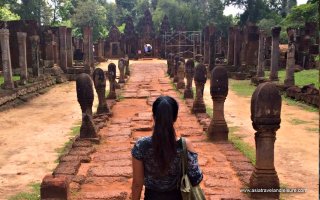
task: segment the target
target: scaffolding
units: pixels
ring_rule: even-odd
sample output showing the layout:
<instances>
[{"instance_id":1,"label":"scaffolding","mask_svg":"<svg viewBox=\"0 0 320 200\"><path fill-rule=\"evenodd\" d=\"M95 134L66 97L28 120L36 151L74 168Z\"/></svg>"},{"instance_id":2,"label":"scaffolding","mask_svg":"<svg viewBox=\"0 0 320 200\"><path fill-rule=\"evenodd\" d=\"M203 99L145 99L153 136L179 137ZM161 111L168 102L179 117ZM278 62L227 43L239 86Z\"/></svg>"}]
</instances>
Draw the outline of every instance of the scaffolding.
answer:
<instances>
[{"instance_id":1,"label":"scaffolding","mask_svg":"<svg viewBox=\"0 0 320 200\"><path fill-rule=\"evenodd\" d=\"M178 54L186 58L195 58L195 55L200 54L202 54L202 32L200 31L178 31L176 32L165 32L165 33L162 37L162 41L165 45L165 54L166 58L169 53Z\"/></svg>"}]
</instances>

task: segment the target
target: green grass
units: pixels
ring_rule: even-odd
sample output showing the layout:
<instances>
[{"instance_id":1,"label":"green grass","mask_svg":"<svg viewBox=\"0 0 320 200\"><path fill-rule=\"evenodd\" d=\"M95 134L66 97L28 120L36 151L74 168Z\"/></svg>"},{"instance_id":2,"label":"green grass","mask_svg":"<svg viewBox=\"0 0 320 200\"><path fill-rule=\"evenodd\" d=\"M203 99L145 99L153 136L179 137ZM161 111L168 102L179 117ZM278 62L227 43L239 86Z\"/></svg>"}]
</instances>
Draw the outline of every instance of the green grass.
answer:
<instances>
[{"instance_id":1,"label":"green grass","mask_svg":"<svg viewBox=\"0 0 320 200\"><path fill-rule=\"evenodd\" d=\"M229 127L229 141L231 141L235 147L247 157L254 166L256 162L256 156L255 149L248 144L243 141L240 136L235 135L235 132L239 130L239 127L235 126L231 127Z\"/></svg>"},{"instance_id":2,"label":"green grass","mask_svg":"<svg viewBox=\"0 0 320 200\"><path fill-rule=\"evenodd\" d=\"M301 108L307 111L312 112L319 112L319 109L315 107L308 105L302 102L298 101L295 100L285 96L286 95L282 95L282 99L289 105L292 106L296 106Z\"/></svg>"},{"instance_id":3,"label":"green grass","mask_svg":"<svg viewBox=\"0 0 320 200\"><path fill-rule=\"evenodd\" d=\"M32 188L31 192L22 192L15 195L9 198L9 200L40 200L40 183L33 183L29 186Z\"/></svg>"},{"instance_id":4,"label":"green grass","mask_svg":"<svg viewBox=\"0 0 320 200\"><path fill-rule=\"evenodd\" d=\"M295 118L294 118L289 121L289 122L294 125L298 125L310 123L310 122Z\"/></svg>"},{"instance_id":5,"label":"green grass","mask_svg":"<svg viewBox=\"0 0 320 200\"><path fill-rule=\"evenodd\" d=\"M319 128L315 128L307 127L304 129L307 130L309 132L317 133L318 135L319 131Z\"/></svg>"},{"instance_id":6,"label":"green grass","mask_svg":"<svg viewBox=\"0 0 320 200\"><path fill-rule=\"evenodd\" d=\"M15 81L20 80L20 76L13 76L13 81ZM2 76L0 76L0 85L4 83L4 77Z\"/></svg>"},{"instance_id":7,"label":"green grass","mask_svg":"<svg viewBox=\"0 0 320 200\"><path fill-rule=\"evenodd\" d=\"M229 85L232 90L238 95L247 97L252 96L253 93L256 88L256 87L250 84L250 80L237 80L229 79Z\"/></svg>"},{"instance_id":8,"label":"green grass","mask_svg":"<svg viewBox=\"0 0 320 200\"><path fill-rule=\"evenodd\" d=\"M213 115L213 109L210 107L206 106L206 112L212 119Z\"/></svg>"},{"instance_id":9,"label":"green grass","mask_svg":"<svg viewBox=\"0 0 320 200\"><path fill-rule=\"evenodd\" d=\"M315 87L319 88L319 70L315 69L311 69L309 70L305 70L298 72L295 73L295 85L299 86L300 87L313 83L315 84ZM281 70L279 71L278 72L279 82L282 83L284 83L286 72L285 70ZM266 71L265 73L265 77L268 78L270 73L270 71Z\"/></svg>"}]
</instances>

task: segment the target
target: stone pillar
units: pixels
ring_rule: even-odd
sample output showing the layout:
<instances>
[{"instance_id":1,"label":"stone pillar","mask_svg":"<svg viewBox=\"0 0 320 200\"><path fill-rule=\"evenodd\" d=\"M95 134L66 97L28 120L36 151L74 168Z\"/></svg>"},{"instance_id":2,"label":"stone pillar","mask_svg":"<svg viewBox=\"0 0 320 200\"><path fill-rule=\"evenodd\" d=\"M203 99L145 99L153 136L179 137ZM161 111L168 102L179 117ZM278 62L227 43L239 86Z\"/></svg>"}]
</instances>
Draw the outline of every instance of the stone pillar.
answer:
<instances>
[{"instance_id":1,"label":"stone pillar","mask_svg":"<svg viewBox=\"0 0 320 200\"><path fill-rule=\"evenodd\" d=\"M286 72L286 77L284 81L284 85L289 87L290 86L294 86L295 84L294 76L295 68L295 40L294 42L295 33L293 29L289 28L287 29L288 39L288 48L287 53Z\"/></svg>"},{"instance_id":2,"label":"stone pillar","mask_svg":"<svg viewBox=\"0 0 320 200\"><path fill-rule=\"evenodd\" d=\"M171 66L170 69L171 67L170 78L174 78L175 70L175 56L173 53L171 56L171 60L170 64L171 62Z\"/></svg>"},{"instance_id":3,"label":"stone pillar","mask_svg":"<svg viewBox=\"0 0 320 200\"><path fill-rule=\"evenodd\" d=\"M246 32L247 30L246 37L247 37L246 40L247 41L246 50L244 57L245 61L244 61L246 65L250 67L257 66L258 61L257 61L259 45L259 30L258 26L252 25L250 25L246 27Z\"/></svg>"},{"instance_id":4,"label":"stone pillar","mask_svg":"<svg viewBox=\"0 0 320 200\"><path fill-rule=\"evenodd\" d=\"M38 77L40 75L39 62L39 47L40 39L38 35L35 35L30 37L31 45L32 62L32 67L33 77Z\"/></svg>"},{"instance_id":5,"label":"stone pillar","mask_svg":"<svg viewBox=\"0 0 320 200\"><path fill-rule=\"evenodd\" d=\"M97 110L97 114L106 113L110 113L110 110L107 104L105 96L106 86L106 79L105 74L103 70L99 68L96 68L93 73L93 79L95 88L98 96L99 102L99 104Z\"/></svg>"},{"instance_id":6,"label":"stone pillar","mask_svg":"<svg viewBox=\"0 0 320 200\"><path fill-rule=\"evenodd\" d=\"M240 66L240 49L241 45L240 36L240 31L238 26L235 26L234 29L234 54L233 52L234 57L233 62L233 66L238 67Z\"/></svg>"},{"instance_id":7,"label":"stone pillar","mask_svg":"<svg viewBox=\"0 0 320 200\"><path fill-rule=\"evenodd\" d=\"M265 74L264 72L265 58L265 50L266 52L265 46L265 42L264 44L265 38L265 32L262 30L260 30L259 39L259 47L258 54L258 58L257 75L256 73L257 78L264 78Z\"/></svg>"},{"instance_id":8,"label":"stone pillar","mask_svg":"<svg viewBox=\"0 0 320 200\"><path fill-rule=\"evenodd\" d=\"M48 31L44 32L44 44L45 44L43 60L44 64L45 67L49 68L54 66L54 35L51 30L46 30ZM20 79L21 81L21 76Z\"/></svg>"},{"instance_id":9,"label":"stone pillar","mask_svg":"<svg viewBox=\"0 0 320 200\"><path fill-rule=\"evenodd\" d=\"M66 40L67 36L66 35L67 32L66 31L67 28L63 26L61 27L59 27L59 40L60 56L60 67L65 73L67 70L67 45Z\"/></svg>"},{"instance_id":10,"label":"stone pillar","mask_svg":"<svg viewBox=\"0 0 320 200\"><path fill-rule=\"evenodd\" d=\"M84 27L83 31L83 35L84 53L84 65L88 73L91 73L91 69L94 68L93 54L93 50L92 33L92 28L90 27Z\"/></svg>"},{"instance_id":11,"label":"stone pillar","mask_svg":"<svg viewBox=\"0 0 320 200\"><path fill-rule=\"evenodd\" d=\"M172 54L170 52L167 56L167 73L170 77L171 71L171 58Z\"/></svg>"},{"instance_id":12,"label":"stone pillar","mask_svg":"<svg viewBox=\"0 0 320 200\"><path fill-rule=\"evenodd\" d=\"M2 54L2 58L3 72L4 79L3 88L6 89L13 89L14 87L14 85L12 77L12 73L11 58L10 53L9 34L10 34L8 29L0 29L0 42Z\"/></svg>"},{"instance_id":13,"label":"stone pillar","mask_svg":"<svg viewBox=\"0 0 320 200\"><path fill-rule=\"evenodd\" d=\"M278 81L279 56L280 56L279 45L279 38L281 30L281 27L273 27L272 30L272 39L271 56L271 60L270 75L269 79L272 81Z\"/></svg>"},{"instance_id":14,"label":"stone pillar","mask_svg":"<svg viewBox=\"0 0 320 200\"><path fill-rule=\"evenodd\" d=\"M26 46L26 39L27 33L21 32L17 32L17 37L19 49L19 58L20 76L20 83L21 85L25 85L27 83L28 77L27 63Z\"/></svg>"},{"instance_id":15,"label":"stone pillar","mask_svg":"<svg viewBox=\"0 0 320 200\"><path fill-rule=\"evenodd\" d=\"M276 132L280 127L281 101L281 97L278 90L274 84L267 82L268 83L263 83L258 86L252 96L251 103L251 117L253 128L257 131L255 134L256 158L256 163L255 168L251 176L249 185L251 189L279 189L279 180L274 164L274 145L276 138ZM251 193L251 198L268 199L279 199L279 192L269 193L270 192L264 193Z\"/></svg>"},{"instance_id":16,"label":"stone pillar","mask_svg":"<svg viewBox=\"0 0 320 200\"><path fill-rule=\"evenodd\" d=\"M67 67L73 67L73 53L72 36L72 30L71 28L67 28L66 31L66 43L67 59Z\"/></svg>"},{"instance_id":17,"label":"stone pillar","mask_svg":"<svg viewBox=\"0 0 320 200\"><path fill-rule=\"evenodd\" d=\"M116 65L114 63L110 63L108 66L108 75L110 90L109 88L109 93L107 97L107 99L116 99L117 95L116 94L115 87L116 81L115 83L116 75Z\"/></svg>"},{"instance_id":18,"label":"stone pillar","mask_svg":"<svg viewBox=\"0 0 320 200\"><path fill-rule=\"evenodd\" d=\"M203 98L204 87L207 79L207 72L206 68L204 64L201 63L197 65L195 71L195 77L194 77L196 88L196 96L192 109L192 113L206 113L206 109Z\"/></svg>"},{"instance_id":19,"label":"stone pillar","mask_svg":"<svg viewBox=\"0 0 320 200\"><path fill-rule=\"evenodd\" d=\"M178 64L180 59L179 55L175 55L174 60L174 68L173 66L174 70L174 73L173 82L176 83L178 82L178 76L177 72L178 70L179 64Z\"/></svg>"},{"instance_id":20,"label":"stone pillar","mask_svg":"<svg viewBox=\"0 0 320 200\"><path fill-rule=\"evenodd\" d=\"M234 40L235 36L234 33L234 29L233 27L229 27L228 40L228 49L227 58L228 62L227 64L231 66L234 64Z\"/></svg>"},{"instance_id":21,"label":"stone pillar","mask_svg":"<svg viewBox=\"0 0 320 200\"><path fill-rule=\"evenodd\" d=\"M125 74L126 78L128 76L130 76L130 66L129 68L130 62L129 57L126 53L125 58Z\"/></svg>"},{"instance_id":22,"label":"stone pillar","mask_svg":"<svg viewBox=\"0 0 320 200\"><path fill-rule=\"evenodd\" d=\"M192 99L193 98L193 94L192 85L194 74L195 69L194 68L195 63L194 63L193 59L188 59L190 60L187 60L185 69L187 82L186 89L184 91L184 97L185 99L190 98Z\"/></svg>"},{"instance_id":23,"label":"stone pillar","mask_svg":"<svg viewBox=\"0 0 320 200\"><path fill-rule=\"evenodd\" d=\"M215 65L215 58L216 50L215 33L215 27L212 25L209 26L210 41L209 39L210 44L210 48L209 61L209 75L211 75L211 71L214 69Z\"/></svg>"},{"instance_id":24,"label":"stone pillar","mask_svg":"<svg viewBox=\"0 0 320 200\"><path fill-rule=\"evenodd\" d=\"M120 58L118 62L118 68L120 73L119 82L120 83L125 83L125 70L124 72L125 68L125 60L122 58Z\"/></svg>"},{"instance_id":25,"label":"stone pillar","mask_svg":"<svg viewBox=\"0 0 320 200\"><path fill-rule=\"evenodd\" d=\"M76 82L77 98L82 110L82 122L80 130L80 138L96 138L97 136L97 131L93 121L92 114L92 107L94 99L92 81L89 75L84 73L82 73L77 77Z\"/></svg>"},{"instance_id":26,"label":"stone pillar","mask_svg":"<svg viewBox=\"0 0 320 200\"><path fill-rule=\"evenodd\" d=\"M185 65L183 57L182 59L181 57L179 63L178 61L178 65L177 76L178 76L177 89L184 89L185 87L184 79L185 77Z\"/></svg>"},{"instance_id":27,"label":"stone pillar","mask_svg":"<svg viewBox=\"0 0 320 200\"><path fill-rule=\"evenodd\" d=\"M219 66L215 68L214 68L211 75L210 93L212 97L213 103L213 115L212 119L208 128L208 138L214 141L227 141L228 139L228 131L229 133L228 127L226 121L224 117L224 104L226 97L228 93L228 78L227 71L225 67Z\"/></svg>"}]
</instances>

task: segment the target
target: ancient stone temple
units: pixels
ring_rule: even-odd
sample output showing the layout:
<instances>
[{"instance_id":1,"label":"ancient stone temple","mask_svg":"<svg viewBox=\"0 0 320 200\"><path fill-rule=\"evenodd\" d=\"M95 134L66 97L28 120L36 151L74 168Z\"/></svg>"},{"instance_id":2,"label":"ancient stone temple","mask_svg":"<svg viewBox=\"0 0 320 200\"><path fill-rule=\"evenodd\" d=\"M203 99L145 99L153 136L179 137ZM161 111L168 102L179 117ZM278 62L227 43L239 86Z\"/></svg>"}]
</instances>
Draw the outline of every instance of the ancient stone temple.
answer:
<instances>
[{"instance_id":1,"label":"ancient stone temple","mask_svg":"<svg viewBox=\"0 0 320 200\"><path fill-rule=\"evenodd\" d=\"M121 34L117 27L114 24L110 29L108 37L106 41L106 46L107 46L106 50L106 54L108 58L118 58L122 55L121 44Z\"/></svg>"},{"instance_id":2,"label":"ancient stone temple","mask_svg":"<svg viewBox=\"0 0 320 200\"><path fill-rule=\"evenodd\" d=\"M67 28L66 31L66 43L67 59L67 67L73 67L73 55L74 49L73 51L72 36L72 28Z\"/></svg>"},{"instance_id":3,"label":"ancient stone temple","mask_svg":"<svg viewBox=\"0 0 320 200\"><path fill-rule=\"evenodd\" d=\"M211 76L211 71L215 68L216 52L216 41L215 43L216 38L215 27L212 25L210 25L209 28L210 39L209 40L210 44L209 59L209 64L208 71Z\"/></svg>"},{"instance_id":4,"label":"ancient stone temple","mask_svg":"<svg viewBox=\"0 0 320 200\"><path fill-rule=\"evenodd\" d=\"M233 52L234 57L233 62L233 66L238 67L240 66L240 59L241 43L241 39L240 30L238 26L235 26L233 30L234 30L234 54Z\"/></svg>"},{"instance_id":5,"label":"ancient stone temple","mask_svg":"<svg viewBox=\"0 0 320 200\"><path fill-rule=\"evenodd\" d=\"M193 104L192 111L194 113L205 113L206 111L206 109L203 98L204 87L207 79L207 72L206 68L204 64L201 63L197 65L196 66L194 79L196 87L196 96Z\"/></svg>"},{"instance_id":6,"label":"ancient stone temple","mask_svg":"<svg viewBox=\"0 0 320 200\"><path fill-rule=\"evenodd\" d=\"M294 79L295 65L295 40L295 30L291 28L289 28L287 29L288 39L288 48L287 53L286 72L286 77L284 81L284 85L290 87L288 86L293 86L295 83Z\"/></svg>"},{"instance_id":7,"label":"ancient stone temple","mask_svg":"<svg viewBox=\"0 0 320 200\"><path fill-rule=\"evenodd\" d=\"M66 27L62 26L63 27L59 27L59 41L60 41L59 45L60 49L59 48L60 56L60 67L65 73L67 70L67 32Z\"/></svg>"},{"instance_id":8,"label":"ancient stone temple","mask_svg":"<svg viewBox=\"0 0 320 200\"><path fill-rule=\"evenodd\" d=\"M81 108L82 114L82 122L80 130L80 138L96 138L97 136L97 131L93 121L92 114L92 107L94 99L92 80L88 74L83 73L78 76L76 82L77 98Z\"/></svg>"},{"instance_id":9,"label":"ancient stone temple","mask_svg":"<svg viewBox=\"0 0 320 200\"><path fill-rule=\"evenodd\" d=\"M93 73L93 79L95 88L98 95L99 103L97 110L97 114L106 113L110 113L110 110L107 104L105 96L106 88L106 79L105 74L103 70L99 68L96 68Z\"/></svg>"},{"instance_id":10,"label":"ancient stone temple","mask_svg":"<svg viewBox=\"0 0 320 200\"><path fill-rule=\"evenodd\" d=\"M271 58L270 76L269 79L272 81L277 81L278 79L279 60L280 53L279 50L279 38L281 30L281 27L273 27L272 30L272 41Z\"/></svg>"},{"instance_id":11,"label":"ancient stone temple","mask_svg":"<svg viewBox=\"0 0 320 200\"><path fill-rule=\"evenodd\" d=\"M138 47L138 37L136 33L135 34L135 30L132 18L130 17L128 17L126 21L126 23L124 31L124 41L125 45L124 46L124 50L125 54L129 56L129 58L134 58L136 55Z\"/></svg>"},{"instance_id":12,"label":"ancient stone temple","mask_svg":"<svg viewBox=\"0 0 320 200\"><path fill-rule=\"evenodd\" d=\"M213 102L213 116L210 124L208 130L208 136L211 140L218 141L227 141L228 139L228 131L229 133L228 127L226 121L224 117L224 104L226 97L228 93L228 77L227 70L222 66L217 66L217 67L213 69L211 73L210 92Z\"/></svg>"},{"instance_id":13,"label":"ancient stone temple","mask_svg":"<svg viewBox=\"0 0 320 200\"><path fill-rule=\"evenodd\" d=\"M251 176L250 181L250 188L253 189L280 189L279 179L274 165L274 144L276 140L276 131L280 128L281 102L281 97L278 90L274 84L270 83L261 83L256 89L252 96L251 103L251 117L253 128L257 131L255 134L256 158L256 163L254 171ZM279 192L269 192L263 193L259 192L255 193L251 193L251 197L259 199L279 199Z\"/></svg>"},{"instance_id":14,"label":"ancient stone temple","mask_svg":"<svg viewBox=\"0 0 320 200\"><path fill-rule=\"evenodd\" d=\"M162 38L163 35L165 35L165 33L170 31L170 27L169 20L167 16L168 15L165 15L162 21L160 28L158 40L157 43L159 44L157 45L160 52L159 53L161 58L165 58L166 57L165 52L165 47L164 42Z\"/></svg>"},{"instance_id":15,"label":"ancient stone temple","mask_svg":"<svg viewBox=\"0 0 320 200\"><path fill-rule=\"evenodd\" d=\"M152 16L149 10L147 10L144 12L144 16L140 22L142 29L139 35L139 44L138 48L143 52L144 52L144 45L146 44L150 44L153 48L151 55L151 56L155 56L156 54L155 55L156 44L154 27L152 19Z\"/></svg>"}]
</instances>

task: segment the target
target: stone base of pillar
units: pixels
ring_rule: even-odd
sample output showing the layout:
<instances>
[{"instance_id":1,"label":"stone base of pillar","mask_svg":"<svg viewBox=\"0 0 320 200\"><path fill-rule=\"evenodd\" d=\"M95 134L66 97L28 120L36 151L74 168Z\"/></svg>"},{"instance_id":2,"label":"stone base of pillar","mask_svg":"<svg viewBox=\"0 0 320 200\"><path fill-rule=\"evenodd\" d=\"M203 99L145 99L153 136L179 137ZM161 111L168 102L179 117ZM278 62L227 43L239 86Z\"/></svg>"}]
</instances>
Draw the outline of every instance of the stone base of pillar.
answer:
<instances>
[{"instance_id":1,"label":"stone base of pillar","mask_svg":"<svg viewBox=\"0 0 320 200\"><path fill-rule=\"evenodd\" d=\"M285 79L284 81L284 85L287 87L294 86L295 85L295 81L291 79Z\"/></svg>"},{"instance_id":2,"label":"stone base of pillar","mask_svg":"<svg viewBox=\"0 0 320 200\"><path fill-rule=\"evenodd\" d=\"M192 113L206 113L206 107L203 100L201 101L194 101L192 109Z\"/></svg>"},{"instance_id":3,"label":"stone base of pillar","mask_svg":"<svg viewBox=\"0 0 320 200\"><path fill-rule=\"evenodd\" d=\"M194 95L193 97L193 91L191 89L187 89L185 90L184 91L184 98L187 99L193 99Z\"/></svg>"},{"instance_id":4,"label":"stone base of pillar","mask_svg":"<svg viewBox=\"0 0 320 200\"><path fill-rule=\"evenodd\" d=\"M210 124L208 128L208 136L210 140L215 141L227 141L228 139L228 134L229 130L227 125L225 121L211 120Z\"/></svg>"},{"instance_id":5,"label":"stone base of pillar","mask_svg":"<svg viewBox=\"0 0 320 200\"><path fill-rule=\"evenodd\" d=\"M50 68L54 66L54 61L52 60L43 60L44 67L46 68Z\"/></svg>"},{"instance_id":6,"label":"stone base of pillar","mask_svg":"<svg viewBox=\"0 0 320 200\"><path fill-rule=\"evenodd\" d=\"M250 184L249 184L251 189L280 189L279 180L276 170L264 170L255 168L255 169L250 178ZM252 192L254 193L250 193L251 197L256 199L279 199L281 193L277 192Z\"/></svg>"},{"instance_id":7,"label":"stone base of pillar","mask_svg":"<svg viewBox=\"0 0 320 200\"><path fill-rule=\"evenodd\" d=\"M116 92L110 92L106 98L107 99L116 99L117 97Z\"/></svg>"},{"instance_id":8,"label":"stone base of pillar","mask_svg":"<svg viewBox=\"0 0 320 200\"><path fill-rule=\"evenodd\" d=\"M120 83L125 83L125 80L124 79L120 79L119 82Z\"/></svg>"},{"instance_id":9,"label":"stone base of pillar","mask_svg":"<svg viewBox=\"0 0 320 200\"><path fill-rule=\"evenodd\" d=\"M19 84L20 85L26 85L27 84L27 80L25 79L20 79Z\"/></svg>"},{"instance_id":10,"label":"stone base of pillar","mask_svg":"<svg viewBox=\"0 0 320 200\"><path fill-rule=\"evenodd\" d=\"M184 89L185 87L185 83L183 82L178 82L177 85L177 89Z\"/></svg>"},{"instance_id":11,"label":"stone base of pillar","mask_svg":"<svg viewBox=\"0 0 320 200\"><path fill-rule=\"evenodd\" d=\"M103 106L98 106L97 110L97 114L108 113L110 113L110 110L108 106L106 105L101 105Z\"/></svg>"},{"instance_id":12,"label":"stone base of pillar","mask_svg":"<svg viewBox=\"0 0 320 200\"><path fill-rule=\"evenodd\" d=\"M62 176L60 175L56 177L55 177L50 174L44 177L42 182L41 185L41 199L68 199L69 195L69 184L68 179L66 176Z\"/></svg>"},{"instance_id":13,"label":"stone base of pillar","mask_svg":"<svg viewBox=\"0 0 320 200\"><path fill-rule=\"evenodd\" d=\"M265 81L267 80L263 77L258 77L256 76L251 78L251 83L257 86L258 85L261 83L267 82Z\"/></svg>"},{"instance_id":14,"label":"stone base of pillar","mask_svg":"<svg viewBox=\"0 0 320 200\"><path fill-rule=\"evenodd\" d=\"M11 82L6 82L1 85L1 88L11 90L9 89L14 89L14 85L13 81L9 81Z\"/></svg>"},{"instance_id":15,"label":"stone base of pillar","mask_svg":"<svg viewBox=\"0 0 320 200\"><path fill-rule=\"evenodd\" d=\"M269 80L272 81L279 81L279 78L277 77L270 77Z\"/></svg>"},{"instance_id":16,"label":"stone base of pillar","mask_svg":"<svg viewBox=\"0 0 320 200\"><path fill-rule=\"evenodd\" d=\"M172 78L174 77L174 76L172 73L168 75L171 75L168 77Z\"/></svg>"},{"instance_id":17,"label":"stone base of pillar","mask_svg":"<svg viewBox=\"0 0 320 200\"><path fill-rule=\"evenodd\" d=\"M85 115L82 120L82 124L80 128L80 138L97 138L97 131L93 121L92 116L85 114Z\"/></svg>"},{"instance_id":18,"label":"stone base of pillar","mask_svg":"<svg viewBox=\"0 0 320 200\"><path fill-rule=\"evenodd\" d=\"M121 89L121 87L119 83L120 82L115 82L115 88L117 89Z\"/></svg>"}]
</instances>

